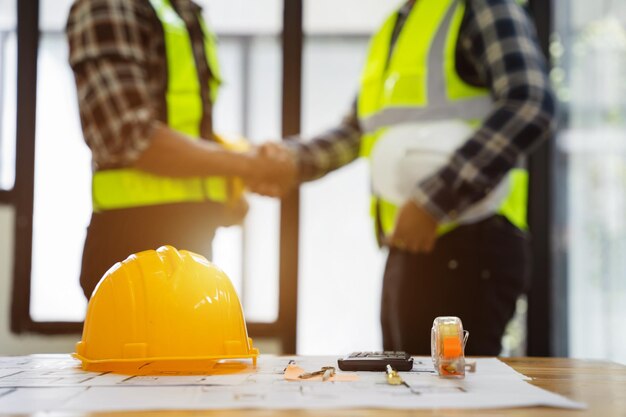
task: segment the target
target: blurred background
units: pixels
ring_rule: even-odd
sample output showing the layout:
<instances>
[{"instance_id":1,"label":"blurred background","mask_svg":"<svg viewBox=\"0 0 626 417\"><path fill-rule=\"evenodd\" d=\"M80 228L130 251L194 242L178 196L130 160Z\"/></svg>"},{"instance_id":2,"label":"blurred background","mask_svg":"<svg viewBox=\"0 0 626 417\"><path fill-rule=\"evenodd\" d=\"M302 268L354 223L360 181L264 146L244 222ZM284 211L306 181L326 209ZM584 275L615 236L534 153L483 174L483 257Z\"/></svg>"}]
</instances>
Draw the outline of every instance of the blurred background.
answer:
<instances>
[{"instance_id":1,"label":"blurred background","mask_svg":"<svg viewBox=\"0 0 626 417\"><path fill-rule=\"evenodd\" d=\"M531 219L535 256L535 285L528 297L519 300L517 313L505 336L503 354L604 358L626 363L626 112L626 3L619 1L554 0L530 2L529 11L536 21L540 40L550 57L552 80L560 102L559 134L538 152L530 167L533 180ZM0 354L72 351L87 307L78 282L83 241L90 214L90 154L82 138L73 77L68 62L64 27L71 0L20 0L18 32L18 0L0 0ZM359 350L379 350L382 346L378 317L384 252L377 248L369 216L369 183L366 163L360 160L316 182L302 186L298 203L283 204L271 199L250 195L251 210L243 228L221 228L214 244L215 262L230 275L240 295L252 337L260 337L262 353L339 354ZM218 35L220 60L225 81L214 115L217 132L242 134L254 142L280 139L285 130L286 100L296 100L300 109L297 123L305 138L337 124L353 102L369 36L399 1L372 0L303 0L288 10L281 0L200 0L206 18ZM284 91L295 82L297 91ZM285 233L287 227L296 228L296 233Z\"/></svg>"}]
</instances>

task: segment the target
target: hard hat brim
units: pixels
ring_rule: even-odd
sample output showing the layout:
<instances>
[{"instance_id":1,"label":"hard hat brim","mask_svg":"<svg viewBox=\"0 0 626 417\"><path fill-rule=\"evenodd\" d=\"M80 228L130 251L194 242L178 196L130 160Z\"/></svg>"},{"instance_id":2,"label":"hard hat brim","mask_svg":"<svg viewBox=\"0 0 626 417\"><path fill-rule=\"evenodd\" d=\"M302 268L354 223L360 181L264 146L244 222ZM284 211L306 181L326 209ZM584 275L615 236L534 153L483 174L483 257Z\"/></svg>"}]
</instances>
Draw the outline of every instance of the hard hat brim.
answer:
<instances>
[{"instance_id":1,"label":"hard hat brim","mask_svg":"<svg viewBox=\"0 0 626 417\"><path fill-rule=\"evenodd\" d=\"M180 371L188 371L211 370L217 364L224 360L243 359L252 359L254 367L259 354L258 349L252 348L250 354L244 355L230 355L187 357L155 357L141 358L119 359L99 359L97 360L89 359L77 353L72 353L72 357L80 361L82 369L86 371L106 371L127 373L141 368L147 364L154 364L153 367L161 369L164 368Z\"/></svg>"}]
</instances>

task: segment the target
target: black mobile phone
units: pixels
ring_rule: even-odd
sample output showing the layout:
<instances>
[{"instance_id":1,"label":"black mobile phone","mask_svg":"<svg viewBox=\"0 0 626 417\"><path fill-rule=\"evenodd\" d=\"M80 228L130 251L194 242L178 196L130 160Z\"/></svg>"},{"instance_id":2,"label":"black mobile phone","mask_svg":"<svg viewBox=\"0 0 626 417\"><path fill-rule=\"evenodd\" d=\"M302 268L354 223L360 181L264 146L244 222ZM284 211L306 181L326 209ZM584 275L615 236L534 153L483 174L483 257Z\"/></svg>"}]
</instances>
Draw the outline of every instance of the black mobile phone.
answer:
<instances>
[{"instance_id":1,"label":"black mobile phone","mask_svg":"<svg viewBox=\"0 0 626 417\"><path fill-rule=\"evenodd\" d=\"M410 371L413 367L413 358L408 353L391 351L383 351L379 352L354 352L347 356L338 360L338 365L341 370L348 371L386 371L386 366L389 365L396 371Z\"/></svg>"}]
</instances>

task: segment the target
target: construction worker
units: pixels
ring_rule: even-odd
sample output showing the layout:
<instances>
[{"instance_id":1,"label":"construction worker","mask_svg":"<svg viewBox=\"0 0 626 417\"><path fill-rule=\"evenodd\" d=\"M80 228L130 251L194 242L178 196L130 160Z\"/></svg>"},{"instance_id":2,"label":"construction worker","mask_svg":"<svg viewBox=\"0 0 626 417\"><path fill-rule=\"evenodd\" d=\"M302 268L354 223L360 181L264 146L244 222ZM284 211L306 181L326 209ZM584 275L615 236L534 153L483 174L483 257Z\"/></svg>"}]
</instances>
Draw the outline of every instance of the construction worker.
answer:
<instances>
[{"instance_id":1,"label":"construction worker","mask_svg":"<svg viewBox=\"0 0 626 417\"><path fill-rule=\"evenodd\" d=\"M459 316L470 333L467 354L496 355L501 352L501 337L514 312L517 300L527 287L530 266L526 218L527 175L523 157L552 133L555 107L546 72L546 64L535 39L535 31L525 11L513 0L409 0L389 16L372 39L355 104L339 126L306 141L294 141L290 148L268 143L261 152L279 159L295 154L300 182L318 178L362 156L370 158L372 171L372 208L378 238L389 250L383 282L381 314L384 350L403 350L417 355L430 353L430 328L436 316ZM288 190L272 183L255 186L257 192L276 196Z\"/></svg>"},{"instance_id":2,"label":"construction worker","mask_svg":"<svg viewBox=\"0 0 626 417\"><path fill-rule=\"evenodd\" d=\"M274 166L274 172L263 171L253 152L230 151L213 131L212 113L221 79L214 36L202 18L200 7L189 0L77 0L71 8L66 29L69 45L69 60L75 76L84 138L92 151L93 173L92 191L93 211L84 246L80 281L85 294L89 298L98 281L113 264L133 253L170 244L211 257L211 243L217 227L240 223L248 207L241 195L240 184L234 177L278 180L282 175Z\"/></svg>"}]
</instances>

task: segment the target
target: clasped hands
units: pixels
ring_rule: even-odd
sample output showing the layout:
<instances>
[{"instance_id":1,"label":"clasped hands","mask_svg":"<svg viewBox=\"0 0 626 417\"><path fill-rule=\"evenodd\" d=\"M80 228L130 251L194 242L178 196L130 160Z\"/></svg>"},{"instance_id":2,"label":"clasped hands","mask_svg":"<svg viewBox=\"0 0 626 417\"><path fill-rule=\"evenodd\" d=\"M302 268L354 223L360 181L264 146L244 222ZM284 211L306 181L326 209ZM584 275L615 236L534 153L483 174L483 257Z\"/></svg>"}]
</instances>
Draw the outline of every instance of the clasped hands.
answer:
<instances>
[{"instance_id":1,"label":"clasped hands","mask_svg":"<svg viewBox=\"0 0 626 417\"><path fill-rule=\"evenodd\" d=\"M244 179L249 190L255 193L266 196L275 197L283 197L298 185L298 171L297 160L294 152L287 147L279 143L273 142L267 142L251 149L247 154L250 166L250 174Z\"/></svg>"},{"instance_id":2,"label":"clasped hands","mask_svg":"<svg viewBox=\"0 0 626 417\"><path fill-rule=\"evenodd\" d=\"M253 192L266 196L275 197L283 197L298 185L298 168L295 153L281 143L267 142L252 149L248 154L251 165L250 175L245 179L247 187ZM405 251L415 253L427 253L432 251L437 237L438 221L424 208L409 199L400 207L394 231L385 240L386 245Z\"/></svg>"}]
</instances>

